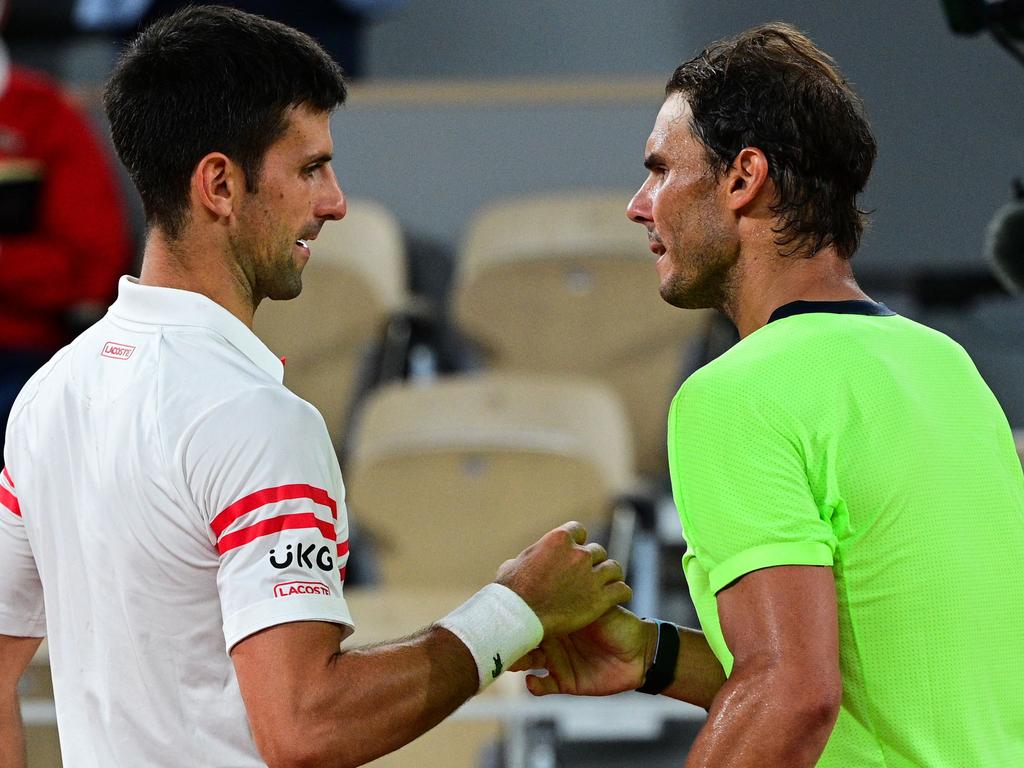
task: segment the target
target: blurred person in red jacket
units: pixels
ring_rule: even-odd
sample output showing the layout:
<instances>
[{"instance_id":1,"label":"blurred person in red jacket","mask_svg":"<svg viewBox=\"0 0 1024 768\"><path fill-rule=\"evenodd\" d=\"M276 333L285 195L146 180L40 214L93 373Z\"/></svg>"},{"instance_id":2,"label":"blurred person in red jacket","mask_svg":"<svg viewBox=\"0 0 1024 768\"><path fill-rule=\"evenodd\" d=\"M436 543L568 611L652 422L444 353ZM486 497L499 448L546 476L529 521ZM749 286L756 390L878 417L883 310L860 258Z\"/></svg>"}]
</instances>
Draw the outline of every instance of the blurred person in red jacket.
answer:
<instances>
[{"instance_id":1,"label":"blurred person in red jacket","mask_svg":"<svg viewBox=\"0 0 1024 768\"><path fill-rule=\"evenodd\" d=\"M115 292L118 277L129 268L131 249L124 208L112 167L85 116L52 81L43 75L11 65L5 44L0 39L0 447L2 451L9 409L26 380L80 329L100 316ZM6 13L7 0L0 0L0 24Z\"/></svg>"}]
</instances>

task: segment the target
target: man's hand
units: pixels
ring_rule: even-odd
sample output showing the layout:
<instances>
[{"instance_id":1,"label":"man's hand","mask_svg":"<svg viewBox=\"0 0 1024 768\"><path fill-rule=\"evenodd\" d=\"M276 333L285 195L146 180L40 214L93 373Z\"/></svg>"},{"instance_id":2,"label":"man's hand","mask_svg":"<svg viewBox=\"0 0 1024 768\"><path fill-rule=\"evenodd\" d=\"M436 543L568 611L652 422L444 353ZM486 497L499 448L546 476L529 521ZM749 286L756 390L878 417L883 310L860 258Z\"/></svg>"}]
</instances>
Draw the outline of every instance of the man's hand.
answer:
<instances>
[{"instance_id":1,"label":"man's hand","mask_svg":"<svg viewBox=\"0 0 1024 768\"><path fill-rule=\"evenodd\" d=\"M512 560L506 561L498 571L497 582L517 592L536 614L544 628L545 638L572 632L590 624L612 607L630 599L632 591L624 582L622 568L616 561L607 559L607 552L599 543L586 544L587 531L579 522L570 522L551 531Z\"/></svg>"},{"instance_id":2,"label":"man's hand","mask_svg":"<svg viewBox=\"0 0 1024 768\"><path fill-rule=\"evenodd\" d=\"M527 675L526 684L531 693L538 696L556 693L592 696L603 696L636 689L643 683L643 678L652 661L657 641L657 624L645 621L623 608L615 606L591 624L570 634L547 639L537 648L510 668L514 671L545 669L548 676Z\"/></svg>"}]
</instances>

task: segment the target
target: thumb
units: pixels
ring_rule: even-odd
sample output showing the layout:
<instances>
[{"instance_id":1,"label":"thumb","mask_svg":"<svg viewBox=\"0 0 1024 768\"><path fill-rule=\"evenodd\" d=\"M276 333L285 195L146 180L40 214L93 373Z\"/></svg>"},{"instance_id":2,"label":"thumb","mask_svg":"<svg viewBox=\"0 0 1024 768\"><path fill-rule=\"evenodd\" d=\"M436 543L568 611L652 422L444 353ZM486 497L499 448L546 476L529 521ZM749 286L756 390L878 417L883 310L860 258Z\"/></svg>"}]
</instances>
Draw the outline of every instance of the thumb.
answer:
<instances>
[{"instance_id":1,"label":"thumb","mask_svg":"<svg viewBox=\"0 0 1024 768\"><path fill-rule=\"evenodd\" d=\"M508 667L508 671L517 672L545 668L546 664L545 654L539 647L529 652L524 656Z\"/></svg>"},{"instance_id":2,"label":"thumb","mask_svg":"<svg viewBox=\"0 0 1024 768\"><path fill-rule=\"evenodd\" d=\"M543 676L527 675L525 679L528 690L535 696L542 696L560 692L559 685L552 675Z\"/></svg>"}]
</instances>

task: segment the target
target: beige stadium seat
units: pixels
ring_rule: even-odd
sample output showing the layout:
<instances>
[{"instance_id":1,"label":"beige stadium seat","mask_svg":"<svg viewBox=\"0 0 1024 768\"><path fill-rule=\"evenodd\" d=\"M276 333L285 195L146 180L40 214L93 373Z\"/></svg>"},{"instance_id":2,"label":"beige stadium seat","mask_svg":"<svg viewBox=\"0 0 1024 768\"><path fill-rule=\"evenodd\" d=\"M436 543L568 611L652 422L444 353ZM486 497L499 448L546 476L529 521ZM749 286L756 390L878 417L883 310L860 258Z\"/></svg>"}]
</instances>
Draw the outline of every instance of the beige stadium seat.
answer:
<instances>
[{"instance_id":1,"label":"beige stadium seat","mask_svg":"<svg viewBox=\"0 0 1024 768\"><path fill-rule=\"evenodd\" d=\"M358 376L369 350L382 338L388 320L407 304L406 279L406 252L401 230L396 218L382 206L365 200L350 200L346 217L341 222L328 222L311 246L312 257L304 269L302 295L291 301L263 301L255 316L255 331L274 352L286 358L284 384L319 409L336 444L340 444Z\"/></svg>"},{"instance_id":2,"label":"beige stadium seat","mask_svg":"<svg viewBox=\"0 0 1024 768\"><path fill-rule=\"evenodd\" d=\"M648 249L643 228L627 219L624 212L630 194L623 192L538 197L504 202L481 212L471 226L459 257L452 302L453 322L459 330L483 349L489 367L497 370L565 373L590 376L608 383L623 399L633 427L639 472L652 476L666 475L666 423L669 404L683 377L687 348L703 338L710 321L709 313L674 309L660 299L654 257Z\"/></svg>"},{"instance_id":3,"label":"beige stadium seat","mask_svg":"<svg viewBox=\"0 0 1024 768\"><path fill-rule=\"evenodd\" d=\"M632 450L627 419L618 398L608 387L586 380L505 374L488 374L445 378L431 384L392 384L369 395L358 421L346 475L349 509L355 523L373 532L379 544L380 568L384 585L463 586L474 589L494 578L497 567L550 529L572 518L591 525L608 522L613 499L632 486Z\"/></svg>"}]
</instances>

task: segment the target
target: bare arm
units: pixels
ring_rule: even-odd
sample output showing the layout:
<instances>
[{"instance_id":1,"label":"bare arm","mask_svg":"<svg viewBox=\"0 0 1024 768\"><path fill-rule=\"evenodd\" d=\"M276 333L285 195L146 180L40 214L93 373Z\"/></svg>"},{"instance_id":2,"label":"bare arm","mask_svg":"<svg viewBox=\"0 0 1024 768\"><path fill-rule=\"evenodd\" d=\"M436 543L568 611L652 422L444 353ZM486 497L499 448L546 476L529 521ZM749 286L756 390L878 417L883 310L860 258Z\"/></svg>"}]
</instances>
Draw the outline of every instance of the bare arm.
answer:
<instances>
[{"instance_id":1,"label":"bare arm","mask_svg":"<svg viewBox=\"0 0 1024 768\"><path fill-rule=\"evenodd\" d=\"M358 766L407 743L442 720L479 689L476 661L464 644L445 628L431 627L412 637L372 648L339 650L340 630L330 624L303 622L273 627L241 641L231 653L258 748L271 768L286 768L328 764L339 767ZM622 571L597 544L584 545L586 531L576 523L554 530L499 570L498 582L517 592L536 613L546 634L570 632L593 621L611 606L629 598L629 588L621 581Z\"/></svg>"},{"instance_id":2,"label":"bare arm","mask_svg":"<svg viewBox=\"0 0 1024 768\"><path fill-rule=\"evenodd\" d=\"M404 745L436 725L476 692L478 685L476 665L467 648L445 628L430 628L410 638L371 648L340 651L341 631L337 626L319 622L302 622L273 627L238 644L232 655L259 750L270 766L298 766L327 764L355 767ZM266 660L273 659L274 672L267 676ZM261 668L265 679L258 682Z\"/></svg>"},{"instance_id":3,"label":"bare arm","mask_svg":"<svg viewBox=\"0 0 1024 768\"><path fill-rule=\"evenodd\" d=\"M527 687L537 696L555 693L597 696L635 690L644 683L644 677L653 660L657 641L657 624L643 620L621 607L615 607L594 623L572 634L545 640L541 647L515 665L516 670L547 669L547 676L527 676ZM725 680L721 665L699 630L678 627L680 645L674 681L662 694L708 709Z\"/></svg>"},{"instance_id":4,"label":"bare arm","mask_svg":"<svg viewBox=\"0 0 1024 768\"><path fill-rule=\"evenodd\" d=\"M12 768L25 768L26 764L25 744L17 688L17 684L43 639L36 637L16 637L0 634L0 765Z\"/></svg>"},{"instance_id":5,"label":"bare arm","mask_svg":"<svg viewBox=\"0 0 1024 768\"><path fill-rule=\"evenodd\" d=\"M838 634L834 576L830 568L811 566L781 566L750 572L718 594L718 612L725 639L735 659L732 673L716 696L707 721L689 755L686 766L717 766L723 768L811 768L820 757L838 715L842 694L838 657Z\"/></svg>"}]
</instances>

